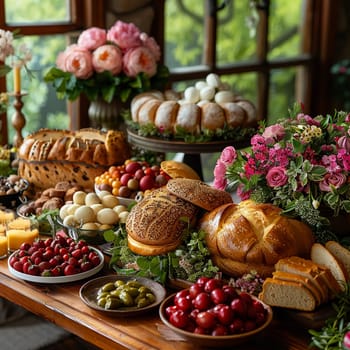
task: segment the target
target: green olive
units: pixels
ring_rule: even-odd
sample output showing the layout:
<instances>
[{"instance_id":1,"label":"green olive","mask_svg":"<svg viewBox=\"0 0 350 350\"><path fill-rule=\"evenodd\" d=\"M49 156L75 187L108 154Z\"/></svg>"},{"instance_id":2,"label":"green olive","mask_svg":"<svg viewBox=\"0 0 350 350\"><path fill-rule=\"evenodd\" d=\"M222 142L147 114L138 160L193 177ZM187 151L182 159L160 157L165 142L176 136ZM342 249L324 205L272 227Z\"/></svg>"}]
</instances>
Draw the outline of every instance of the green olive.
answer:
<instances>
[{"instance_id":1,"label":"green olive","mask_svg":"<svg viewBox=\"0 0 350 350\"><path fill-rule=\"evenodd\" d=\"M131 295L125 291L121 291L120 296L119 295L120 300L124 303L125 306L129 306L129 307L134 305L134 301Z\"/></svg>"},{"instance_id":2,"label":"green olive","mask_svg":"<svg viewBox=\"0 0 350 350\"><path fill-rule=\"evenodd\" d=\"M116 309L122 306L123 306L123 301L118 298L112 297L106 298L105 309Z\"/></svg>"},{"instance_id":3,"label":"green olive","mask_svg":"<svg viewBox=\"0 0 350 350\"><path fill-rule=\"evenodd\" d=\"M148 298L142 297L144 298L140 298L137 303L137 308L142 308L147 306L151 304L153 302L150 302Z\"/></svg>"},{"instance_id":4,"label":"green olive","mask_svg":"<svg viewBox=\"0 0 350 350\"><path fill-rule=\"evenodd\" d=\"M101 307L105 307L106 301L107 301L106 297L100 297L102 298L98 298L97 301L97 305Z\"/></svg>"},{"instance_id":5,"label":"green olive","mask_svg":"<svg viewBox=\"0 0 350 350\"><path fill-rule=\"evenodd\" d=\"M125 285L125 282L122 280L118 280L114 282L115 289L116 288L118 288L120 286Z\"/></svg>"},{"instance_id":6,"label":"green olive","mask_svg":"<svg viewBox=\"0 0 350 350\"><path fill-rule=\"evenodd\" d=\"M152 293L152 292L148 287L141 285L139 288L139 293Z\"/></svg>"},{"instance_id":7,"label":"green olive","mask_svg":"<svg viewBox=\"0 0 350 350\"><path fill-rule=\"evenodd\" d=\"M114 283L110 282L108 283L107 283L100 288L100 291L103 292L108 292L114 289L115 289Z\"/></svg>"},{"instance_id":8,"label":"green olive","mask_svg":"<svg viewBox=\"0 0 350 350\"><path fill-rule=\"evenodd\" d=\"M131 280L127 282L127 285L131 287L138 288L142 286L143 285L139 282L135 280Z\"/></svg>"}]
</instances>

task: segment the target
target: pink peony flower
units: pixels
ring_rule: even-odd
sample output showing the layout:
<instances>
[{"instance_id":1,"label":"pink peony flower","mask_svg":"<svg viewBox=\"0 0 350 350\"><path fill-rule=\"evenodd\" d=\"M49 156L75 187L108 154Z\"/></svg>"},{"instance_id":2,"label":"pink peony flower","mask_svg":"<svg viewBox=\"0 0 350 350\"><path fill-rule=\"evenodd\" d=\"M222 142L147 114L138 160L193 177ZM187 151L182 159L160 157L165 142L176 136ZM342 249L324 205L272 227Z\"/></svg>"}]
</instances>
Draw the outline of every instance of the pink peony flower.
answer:
<instances>
[{"instance_id":1,"label":"pink peony flower","mask_svg":"<svg viewBox=\"0 0 350 350\"><path fill-rule=\"evenodd\" d=\"M145 33L141 33L140 38L143 44L143 46L145 46L150 49L150 50L154 56L156 61L159 61L161 56L161 53L159 45L157 43L153 37L151 37Z\"/></svg>"},{"instance_id":2,"label":"pink peony flower","mask_svg":"<svg viewBox=\"0 0 350 350\"><path fill-rule=\"evenodd\" d=\"M219 159L218 159L214 168L214 187L220 189L224 190L227 184L227 181L225 177L226 173L226 164Z\"/></svg>"},{"instance_id":3,"label":"pink peony flower","mask_svg":"<svg viewBox=\"0 0 350 350\"><path fill-rule=\"evenodd\" d=\"M319 183L319 187L321 191L330 192L331 190L331 186L338 188L345 184L347 180L347 178L344 174L340 173L332 173L334 174L327 173L324 177L324 179Z\"/></svg>"},{"instance_id":4,"label":"pink peony flower","mask_svg":"<svg viewBox=\"0 0 350 350\"><path fill-rule=\"evenodd\" d=\"M226 166L232 164L233 162L237 157L237 153L234 147L233 146L229 146L225 148L224 149L220 155L220 159Z\"/></svg>"},{"instance_id":5,"label":"pink peony flower","mask_svg":"<svg viewBox=\"0 0 350 350\"><path fill-rule=\"evenodd\" d=\"M155 59L151 51L146 47L141 47L143 46L128 50L123 57L123 68L126 75L130 77L134 77L139 73L143 72L149 77L155 76L157 69L157 64Z\"/></svg>"},{"instance_id":6,"label":"pink peony flower","mask_svg":"<svg viewBox=\"0 0 350 350\"><path fill-rule=\"evenodd\" d=\"M273 125L266 127L262 135L265 139L267 144L271 144L277 141L278 141L282 140L285 135L285 130L283 126L279 124L274 124L276 125Z\"/></svg>"},{"instance_id":7,"label":"pink peony flower","mask_svg":"<svg viewBox=\"0 0 350 350\"><path fill-rule=\"evenodd\" d=\"M140 37L141 33L138 27L137 27L132 23L126 23L121 21L117 21L107 32L107 40L112 42L119 46L123 51L136 47L141 46L142 42Z\"/></svg>"},{"instance_id":8,"label":"pink peony flower","mask_svg":"<svg viewBox=\"0 0 350 350\"><path fill-rule=\"evenodd\" d=\"M106 43L106 31L103 29L96 27L92 27L82 32L79 37L77 41L77 44L89 50L94 50L103 45Z\"/></svg>"},{"instance_id":9,"label":"pink peony flower","mask_svg":"<svg viewBox=\"0 0 350 350\"><path fill-rule=\"evenodd\" d=\"M236 192L239 197L242 201L246 200L250 198L251 191L244 191L243 188L244 188L243 184L239 184L238 189L237 187L237 192Z\"/></svg>"},{"instance_id":10,"label":"pink peony flower","mask_svg":"<svg viewBox=\"0 0 350 350\"><path fill-rule=\"evenodd\" d=\"M79 46L75 44L68 46L65 51L58 56L56 64L61 69L66 72L69 72L73 74L78 78L83 79L88 79L93 73L92 60L92 56L90 52L86 49Z\"/></svg>"},{"instance_id":11,"label":"pink peony flower","mask_svg":"<svg viewBox=\"0 0 350 350\"><path fill-rule=\"evenodd\" d=\"M269 170L266 176L266 179L268 186L273 187L279 187L285 185L288 181L288 177L286 173L286 169L282 167L278 166L279 167L274 167Z\"/></svg>"},{"instance_id":12,"label":"pink peony flower","mask_svg":"<svg viewBox=\"0 0 350 350\"><path fill-rule=\"evenodd\" d=\"M117 46L113 45L103 45L98 48L93 52L92 59L92 65L96 72L110 71L112 75L116 75L120 73L122 69L122 54L120 50Z\"/></svg>"}]
</instances>

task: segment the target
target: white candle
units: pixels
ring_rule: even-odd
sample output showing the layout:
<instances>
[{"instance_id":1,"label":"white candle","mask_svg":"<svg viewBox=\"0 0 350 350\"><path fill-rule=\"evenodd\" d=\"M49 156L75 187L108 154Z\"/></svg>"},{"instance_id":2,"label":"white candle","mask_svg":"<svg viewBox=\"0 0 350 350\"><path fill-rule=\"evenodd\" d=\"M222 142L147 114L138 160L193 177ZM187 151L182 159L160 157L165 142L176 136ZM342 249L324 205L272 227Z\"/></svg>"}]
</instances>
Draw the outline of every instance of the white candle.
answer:
<instances>
[{"instance_id":1,"label":"white candle","mask_svg":"<svg viewBox=\"0 0 350 350\"><path fill-rule=\"evenodd\" d=\"M21 66L14 66L13 70L14 78L14 92L15 94L19 94L21 91L21 77L20 72Z\"/></svg>"}]
</instances>

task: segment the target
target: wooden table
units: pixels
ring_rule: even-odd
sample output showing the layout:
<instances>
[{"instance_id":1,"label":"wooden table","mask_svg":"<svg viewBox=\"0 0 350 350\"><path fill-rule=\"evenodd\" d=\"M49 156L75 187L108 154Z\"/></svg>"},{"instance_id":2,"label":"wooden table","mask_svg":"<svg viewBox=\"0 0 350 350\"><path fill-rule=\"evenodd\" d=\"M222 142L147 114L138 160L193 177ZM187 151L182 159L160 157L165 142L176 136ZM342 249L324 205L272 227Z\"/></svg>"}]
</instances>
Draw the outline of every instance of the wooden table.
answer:
<instances>
[{"instance_id":1,"label":"wooden table","mask_svg":"<svg viewBox=\"0 0 350 350\"><path fill-rule=\"evenodd\" d=\"M19 279L10 273L7 266L7 259L2 259L0 263L0 296L25 308L42 318L46 319L102 349L130 349L149 350L153 349L166 350L198 350L198 346L182 341L169 341L162 336L158 329L158 325L162 325L156 309L149 314L131 318L114 318L105 316L91 309L80 300L79 293L79 287L87 281L74 282L66 284L46 285L28 282ZM290 321L284 322L276 316L270 327L253 341L234 348L238 350L269 350L273 349L280 350L307 350L310 340L307 330L297 327L295 323ZM107 266L97 276L112 273Z\"/></svg>"}]
</instances>

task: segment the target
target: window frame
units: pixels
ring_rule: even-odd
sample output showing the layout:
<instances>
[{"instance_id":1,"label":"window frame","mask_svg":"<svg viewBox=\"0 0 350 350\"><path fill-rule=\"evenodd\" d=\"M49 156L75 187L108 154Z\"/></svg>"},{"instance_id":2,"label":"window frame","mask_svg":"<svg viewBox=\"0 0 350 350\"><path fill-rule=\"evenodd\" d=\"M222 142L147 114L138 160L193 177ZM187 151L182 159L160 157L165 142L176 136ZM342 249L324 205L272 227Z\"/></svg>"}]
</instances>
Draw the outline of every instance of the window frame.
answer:
<instances>
[{"instance_id":1,"label":"window frame","mask_svg":"<svg viewBox=\"0 0 350 350\"><path fill-rule=\"evenodd\" d=\"M305 18L303 19L304 39L302 43L303 52L296 57L268 60L268 44L267 37L269 28L268 24L270 0L260 0L256 2L262 6L258 8L260 15L257 39L258 43L257 59L247 62L233 62L222 67L217 66L215 53L216 39L217 11L212 11L211 16L207 17L205 27L207 40L205 50L205 60L201 66L175 69L170 70L170 84L180 81L203 79L208 73L213 72L221 75L257 72L258 76L258 83L257 108L259 116L266 116L268 111L270 75L273 69L280 68L298 67L297 81L295 88L298 101L303 101L306 112L315 115L330 110L330 67L332 63L336 33L336 19L340 4L340 0L305 0ZM0 27L8 31L20 27L22 35L37 35L66 34L93 26L105 27L105 1L83 0L71 0L72 23L63 24L53 23L53 24L14 26L8 25L5 21L5 0L0 0ZM73 130L89 126L87 117L88 101L82 97L75 101L68 103L68 112L71 118L70 127ZM155 37L163 53L164 47L164 14L166 0L152 0L155 13L155 20L150 34ZM2 144L8 143L6 114L0 115ZM206 10L216 8L223 2L218 0L205 0ZM6 91L6 78L2 77L0 81L0 91ZM267 11L263 8L267 6Z\"/></svg>"}]
</instances>

